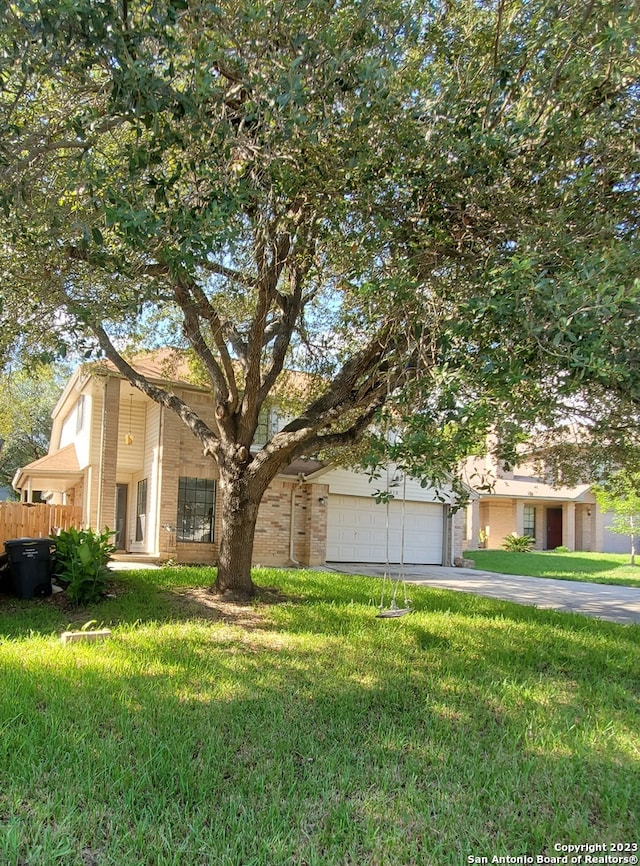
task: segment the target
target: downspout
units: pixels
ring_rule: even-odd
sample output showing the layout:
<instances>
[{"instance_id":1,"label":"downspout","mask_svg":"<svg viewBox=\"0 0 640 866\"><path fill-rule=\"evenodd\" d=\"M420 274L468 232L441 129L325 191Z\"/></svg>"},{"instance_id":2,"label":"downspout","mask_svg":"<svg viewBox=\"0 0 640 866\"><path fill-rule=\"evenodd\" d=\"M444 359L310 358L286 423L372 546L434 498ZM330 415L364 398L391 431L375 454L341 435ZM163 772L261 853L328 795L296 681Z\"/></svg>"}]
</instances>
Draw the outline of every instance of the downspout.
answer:
<instances>
[{"instance_id":1,"label":"downspout","mask_svg":"<svg viewBox=\"0 0 640 866\"><path fill-rule=\"evenodd\" d=\"M298 473L298 483L292 487L291 495L290 514L290 528L289 551L289 564L300 568L300 564L294 557L294 539L295 521L294 517L295 513L295 497L298 490L302 487L305 482L305 478L303 473Z\"/></svg>"}]
</instances>

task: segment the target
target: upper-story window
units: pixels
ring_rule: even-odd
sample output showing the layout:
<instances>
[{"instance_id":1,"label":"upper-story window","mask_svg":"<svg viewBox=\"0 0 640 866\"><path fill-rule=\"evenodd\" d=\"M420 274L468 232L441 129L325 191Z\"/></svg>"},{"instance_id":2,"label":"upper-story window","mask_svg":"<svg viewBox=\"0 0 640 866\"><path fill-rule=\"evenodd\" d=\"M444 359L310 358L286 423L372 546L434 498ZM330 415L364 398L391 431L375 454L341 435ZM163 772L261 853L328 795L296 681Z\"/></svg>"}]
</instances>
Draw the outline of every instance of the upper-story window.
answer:
<instances>
[{"instance_id":1,"label":"upper-story window","mask_svg":"<svg viewBox=\"0 0 640 866\"><path fill-rule=\"evenodd\" d=\"M281 430L291 421L293 416L286 414L279 408L263 406L258 419L258 424L254 438L253 444L260 447L266 444L274 434Z\"/></svg>"},{"instance_id":2,"label":"upper-story window","mask_svg":"<svg viewBox=\"0 0 640 866\"><path fill-rule=\"evenodd\" d=\"M254 444L260 446L264 445L282 425L279 422L277 414L272 407L263 407L259 415L258 424L254 438Z\"/></svg>"},{"instance_id":3,"label":"upper-story window","mask_svg":"<svg viewBox=\"0 0 640 866\"><path fill-rule=\"evenodd\" d=\"M78 399L64 420L62 426L60 437L59 447L63 448L76 440L77 436L81 433L86 426L87 418L89 413L88 408L89 404L86 395L80 395Z\"/></svg>"},{"instance_id":4,"label":"upper-story window","mask_svg":"<svg viewBox=\"0 0 640 866\"><path fill-rule=\"evenodd\" d=\"M86 397L83 393L80 397L76 405L76 423L75 427L78 434L84 428L85 419L86 401Z\"/></svg>"}]
</instances>

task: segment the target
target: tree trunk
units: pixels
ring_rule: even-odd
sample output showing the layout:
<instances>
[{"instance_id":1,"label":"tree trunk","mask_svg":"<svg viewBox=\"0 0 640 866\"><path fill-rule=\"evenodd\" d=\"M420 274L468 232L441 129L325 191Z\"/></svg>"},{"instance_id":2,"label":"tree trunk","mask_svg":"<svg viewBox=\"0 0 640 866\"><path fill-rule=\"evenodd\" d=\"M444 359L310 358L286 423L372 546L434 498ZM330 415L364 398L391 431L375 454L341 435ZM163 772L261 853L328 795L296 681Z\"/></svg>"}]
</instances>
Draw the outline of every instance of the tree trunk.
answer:
<instances>
[{"instance_id":1,"label":"tree trunk","mask_svg":"<svg viewBox=\"0 0 640 866\"><path fill-rule=\"evenodd\" d=\"M232 595L240 599L248 599L255 595L256 589L251 576L251 567L256 521L263 490L249 482L245 475L237 473L230 475L221 471L218 487L222 521L217 579L210 590L215 593Z\"/></svg>"}]
</instances>

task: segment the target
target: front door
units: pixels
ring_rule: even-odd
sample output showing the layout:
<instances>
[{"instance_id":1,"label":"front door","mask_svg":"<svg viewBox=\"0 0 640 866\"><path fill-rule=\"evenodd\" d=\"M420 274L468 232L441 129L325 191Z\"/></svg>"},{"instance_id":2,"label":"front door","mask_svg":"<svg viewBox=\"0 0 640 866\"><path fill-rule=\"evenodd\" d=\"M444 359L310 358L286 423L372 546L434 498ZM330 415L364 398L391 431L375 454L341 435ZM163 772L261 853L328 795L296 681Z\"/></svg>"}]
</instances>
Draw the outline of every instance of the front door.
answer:
<instances>
[{"instance_id":1,"label":"front door","mask_svg":"<svg viewBox=\"0 0 640 866\"><path fill-rule=\"evenodd\" d=\"M116 484L116 514L115 519L116 527L116 531L114 543L118 550L126 550L126 524L127 514L128 484Z\"/></svg>"},{"instance_id":2,"label":"front door","mask_svg":"<svg viewBox=\"0 0 640 866\"><path fill-rule=\"evenodd\" d=\"M562 508L547 508L546 512L547 518L547 539L546 548L552 550L562 545L563 541L563 512Z\"/></svg>"}]
</instances>

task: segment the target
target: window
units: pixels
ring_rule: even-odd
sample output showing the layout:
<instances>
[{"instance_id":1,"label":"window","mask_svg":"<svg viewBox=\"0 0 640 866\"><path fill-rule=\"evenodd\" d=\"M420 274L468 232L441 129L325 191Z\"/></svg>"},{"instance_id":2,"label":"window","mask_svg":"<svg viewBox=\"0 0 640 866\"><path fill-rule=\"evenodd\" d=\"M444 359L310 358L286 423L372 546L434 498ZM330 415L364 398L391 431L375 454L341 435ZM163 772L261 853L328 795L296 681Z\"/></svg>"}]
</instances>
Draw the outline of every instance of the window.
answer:
<instances>
[{"instance_id":1,"label":"window","mask_svg":"<svg viewBox=\"0 0 640 866\"><path fill-rule=\"evenodd\" d=\"M210 543L214 541L215 489L215 480L183 477L179 479L177 526L177 541L186 541L202 543Z\"/></svg>"},{"instance_id":2,"label":"window","mask_svg":"<svg viewBox=\"0 0 640 866\"><path fill-rule=\"evenodd\" d=\"M252 446L261 447L276 433L284 428L294 417L284 413L281 408L263 406L258 417L258 422Z\"/></svg>"},{"instance_id":3,"label":"window","mask_svg":"<svg viewBox=\"0 0 640 866\"><path fill-rule=\"evenodd\" d=\"M529 506L524 506L523 525L523 532L525 536L529 536L535 539L535 507Z\"/></svg>"},{"instance_id":4,"label":"window","mask_svg":"<svg viewBox=\"0 0 640 866\"><path fill-rule=\"evenodd\" d=\"M144 541L145 537L147 504L147 479L138 482L137 489L136 520L136 531L135 538L136 542Z\"/></svg>"},{"instance_id":5,"label":"window","mask_svg":"<svg viewBox=\"0 0 640 866\"><path fill-rule=\"evenodd\" d=\"M82 430L84 425L85 411L85 395L81 395L77 403L76 410L76 433L78 433Z\"/></svg>"},{"instance_id":6,"label":"window","mask_svg":"<svg viewBox=\"0 0 640 866\"><path fill-rule=\"evenodd\" d=\"M271 409L263 407L259 414L258 423L254 438L254 444L262 446L269 440L275 431L274 417Z\"/></svg>"}]
</instances>

